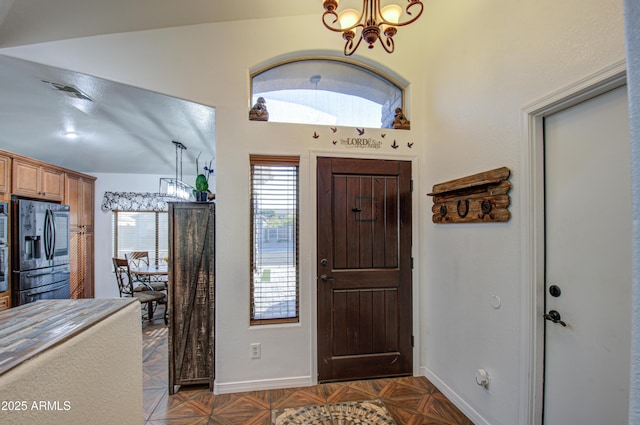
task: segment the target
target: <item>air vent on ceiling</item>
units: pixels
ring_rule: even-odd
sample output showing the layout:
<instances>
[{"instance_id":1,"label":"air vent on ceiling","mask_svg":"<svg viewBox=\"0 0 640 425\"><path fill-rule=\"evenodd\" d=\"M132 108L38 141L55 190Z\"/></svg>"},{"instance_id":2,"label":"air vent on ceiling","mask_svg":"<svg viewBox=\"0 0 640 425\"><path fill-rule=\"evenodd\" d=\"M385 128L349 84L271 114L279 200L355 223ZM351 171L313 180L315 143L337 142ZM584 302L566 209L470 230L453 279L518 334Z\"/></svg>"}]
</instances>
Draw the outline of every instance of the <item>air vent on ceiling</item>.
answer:
<instances>
[{"instance_id":1,"label":"air vent on ceiling","mask_svg":"<svg viewBox=\"0 0 640 425\"><path fill-rule=\"evenodd\" d=\"M90 97L75 87L74 86L42 80L40 80L55 89L62 92L67 95L76 98L84 100L93 101Z\"/></svg>"}]
</instances>

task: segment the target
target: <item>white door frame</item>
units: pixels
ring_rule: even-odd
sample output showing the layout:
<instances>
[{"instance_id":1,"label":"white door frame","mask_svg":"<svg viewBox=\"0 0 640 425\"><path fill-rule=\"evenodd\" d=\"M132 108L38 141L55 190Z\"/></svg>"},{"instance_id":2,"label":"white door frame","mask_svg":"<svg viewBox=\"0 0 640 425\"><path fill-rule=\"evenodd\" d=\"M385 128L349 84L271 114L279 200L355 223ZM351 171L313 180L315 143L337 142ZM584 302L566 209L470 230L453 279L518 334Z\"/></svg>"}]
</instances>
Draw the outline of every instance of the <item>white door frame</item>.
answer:
<instances>
[{"instance_id":1,"label":"white door frame","mask_svg":"<svg viewBox=\"0 0 640 425\"><path fill-rule=\"evenodd\" d=\"M521 113L522 144L521 165L521 194L520 198L521 210L521 280L522 284L521 307L520 380L522 388L519 406L519 424L542 425L543 389L544 325L543 315L544 311L544 159L543 147L544 143L543 124L544 117L548 116L606 92L626 84L626 61L622 60L600 71L540 99L522 108Z\"/></svg>"}]
</instances>

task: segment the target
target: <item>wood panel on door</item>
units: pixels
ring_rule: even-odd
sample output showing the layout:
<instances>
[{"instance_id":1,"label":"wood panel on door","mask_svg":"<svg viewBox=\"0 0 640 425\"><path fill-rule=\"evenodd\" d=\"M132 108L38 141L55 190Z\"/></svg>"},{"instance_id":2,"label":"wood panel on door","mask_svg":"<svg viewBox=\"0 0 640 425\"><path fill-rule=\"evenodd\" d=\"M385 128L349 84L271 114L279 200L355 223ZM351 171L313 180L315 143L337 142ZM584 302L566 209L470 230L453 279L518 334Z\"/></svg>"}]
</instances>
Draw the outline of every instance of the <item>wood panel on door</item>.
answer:
<instances>
[{"instance_id":1,"label":"wood panel on door","mask_svg":"<svg viewBox=\"0 0 640 425\"><path fill-rule=\"evenodd\" d=\"M318 277L317 282L318 304L318 377L321 382L412 374L412 296L411 253L411 163L404 161L318 158Z\"/></svg>"},{"instance_id":2,"label":"wood panel on door","mask_svg":"<svg viewBox=\"0 0 640 425\"><path fill-rule=\"evenodd\" d=\"M169 280L168 284L169 330L168 344L169 360L168 382L170 395L174 393L176 385L208 384L212 391L215 378L215 222L215 203L169 203Z\"/></svg>"}]
</instances>

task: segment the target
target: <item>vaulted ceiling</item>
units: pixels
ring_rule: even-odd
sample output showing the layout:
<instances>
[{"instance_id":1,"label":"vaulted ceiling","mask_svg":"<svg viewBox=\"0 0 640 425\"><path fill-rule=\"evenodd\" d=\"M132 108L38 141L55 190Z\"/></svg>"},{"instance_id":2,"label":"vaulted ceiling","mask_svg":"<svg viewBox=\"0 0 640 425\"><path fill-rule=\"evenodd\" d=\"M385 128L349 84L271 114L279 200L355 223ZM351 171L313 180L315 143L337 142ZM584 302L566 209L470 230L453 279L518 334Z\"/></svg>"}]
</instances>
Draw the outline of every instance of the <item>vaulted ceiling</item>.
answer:
<instances>
[{"instance_id":1,"label":"vaulted ceiling","mask_svg":"<svg viewBox=\"0 0 640 425\"><path fill-rule=\"evenodd\" d=\"M215 108L197 104L90 76L0 55L0 148L87 173L100 172L162 174L175 170L175 151L172 140L179 140L187 146L189 158L200 152L207 157L215 154ZM292 16L316 13L321 9L321 2L313 0L272 1L258 0L236 0L232 1L210 0L0 0L0 48L89 36L216 22L283 16ZM66 139L62 133L74 129L80 133L75 141ZM83 99L64 86L77 88L90 99Z\"/></svg>"},{"instance_id":2,"label":"vaulted ceiling","mask_svg":"<svg viewBox=\"0 0 640 425\"><path fill-rule=\"evenodd\" d=\"M296 16L315 13L322 10L321 0L283 0L277 1L261 0L107 0L3 0L0 3L0 48L49 41L88 36L216 22L285 16Z\"/></svg>"}]
</instances>

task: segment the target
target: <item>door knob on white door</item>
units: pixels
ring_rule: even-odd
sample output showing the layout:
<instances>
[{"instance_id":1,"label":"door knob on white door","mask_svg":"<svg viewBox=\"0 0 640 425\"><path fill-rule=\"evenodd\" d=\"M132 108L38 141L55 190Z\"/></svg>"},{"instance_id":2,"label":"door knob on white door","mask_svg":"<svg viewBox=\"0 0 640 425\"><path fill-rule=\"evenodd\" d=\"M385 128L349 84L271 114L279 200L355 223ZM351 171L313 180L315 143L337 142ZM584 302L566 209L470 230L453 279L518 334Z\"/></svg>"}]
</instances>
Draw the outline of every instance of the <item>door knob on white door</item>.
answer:
<instances>
[{"instance_id":1,"label":"door knob on white door","mask_svg":"<svg viewBox=\"0 0 640 425\"><path fill-rule=\"evenodd\" d=\"M565 327L567 326L565 322L561 320L561 316L559 312L555 310L552 310L548 312L550 313L545 314L544 317L545 319L554 322L552 323L557 323Z\"/></svg>"}]
</instances>

